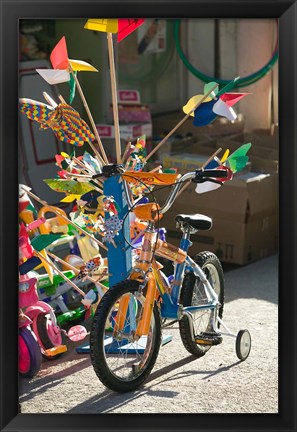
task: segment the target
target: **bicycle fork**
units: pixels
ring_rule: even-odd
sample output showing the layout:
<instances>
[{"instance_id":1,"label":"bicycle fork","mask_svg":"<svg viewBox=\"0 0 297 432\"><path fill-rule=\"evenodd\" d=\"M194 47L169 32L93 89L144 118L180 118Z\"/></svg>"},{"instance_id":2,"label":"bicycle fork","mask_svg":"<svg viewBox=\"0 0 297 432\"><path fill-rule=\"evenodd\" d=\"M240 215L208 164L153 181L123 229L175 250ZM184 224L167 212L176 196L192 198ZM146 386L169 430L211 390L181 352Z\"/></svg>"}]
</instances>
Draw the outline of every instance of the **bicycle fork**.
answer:
<instances>
[{"instance_id":1,"label":"bicycle fork","mask_svg":"<svg viewBox=\"0 0 297 432\"><path fill-rule=\"evenodd\" d=\"M134 337L136 340L143 336L147 336L149 332L152 315L157 292L157 286L153 271L152 272L153 245L156 241L154 228L153 224L150 224L144 234L143 245L140 255L138 266L132 270L130 277L133 280L139 280L141 284L139 294L140 295L143 288L146 287L146 291L144 304L142 314L137 324L136 322L135 311L132 310L130 298L129 294L123 296L120 300L118 309L120 313L118 313L115 322L114 333L115 335L124 329L126 319L128 315L130 319L130 326L134 333Z\"/></svg>"}]
</instances>

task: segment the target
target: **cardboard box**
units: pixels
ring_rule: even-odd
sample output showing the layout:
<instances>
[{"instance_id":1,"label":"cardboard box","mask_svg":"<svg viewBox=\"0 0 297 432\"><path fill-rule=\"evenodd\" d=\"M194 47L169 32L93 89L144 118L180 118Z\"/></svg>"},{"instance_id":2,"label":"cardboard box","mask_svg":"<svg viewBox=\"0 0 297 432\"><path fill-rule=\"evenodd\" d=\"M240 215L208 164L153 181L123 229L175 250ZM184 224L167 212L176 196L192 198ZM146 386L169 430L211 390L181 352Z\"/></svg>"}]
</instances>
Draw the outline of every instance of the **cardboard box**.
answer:
<instances>
[{"instance_id":1,"label":"cardboard box","mask_svg":"<svg viewBox=\"0 0 297 432\"><path fill-rule=\"evenodd\" d=\"M190 133L195 136L213 137L243 133L244 127L244 123L243 116L239 114L236 120L232 123L228 120L221 117L218 117L214 122L209 125L201 127L196 127L193 123L194 119L191 115L177 130L176 133L181 134L185 134ZM152 118L154 133L159 135L162 134L167 133L175 127L180 121L184 119L185 115L182 111L178 112L161 115L156 115Z\"/></svg>"},{"instance_id":2,"label":"cardboard box","mask_svg":"<svg viewBox=\"0 0 297 432\"><path fill-rule=\"evenodd\" d=\"M216 146L225 149L229 148L231 153L238 148L244 143L252 142L252 146L248 153L249 159L252 165L252 170L267 173L278 173L279 145L278 128L275 127L273 136L269 130L255 130L251 132L243 134L235 134L228 137L223 137L217 141Z\"/></svg>"},{"instance_id":3,"label":"cardboard box","mask_svg":"<svg viewBox=\"0 0 297 432\"><path fill-rule=\"evenodd\" d=\"M118 96L118 103L121 104L140 104L140 93L136 90L118 90L117 94Z\"/></svg>"},{"instance_id":4,"label":"cardboard box","mask_svg":"<svg viewBox=\"0 0 297 432\"><path fill-rule=\"evenodd\" d=\"M251 172L246 172L226 183L217 190L203 194L196 194L195 185L191 184L177 199L171 208L165 215L161 223L168 231L168 241L175 240L175 244L182 234L176 229L175 216L180 213L189 214L201 213L213 218L213 226L211 230L198 232L192 236L194 244L190 250L190 254L195 254L203 250L209 250L215 253L219 251L220 257L223 261L236 264L244 264L276 252L277 248L278 228L278 174L262 174ZM166 188L154 193L161 206L165 201L170 189Z\"/></svg>"},{"instance_id":5,"label":"cardboard box","mask_svg":"<svg viewBox=\"0 0 297 432\"><path fill-rule=\"evenodd\" d=\"M120 124L127 123L151 123L151 113L149 108L148 105L138 104L140 105L134 105L128 104L126 105L122 104L118 104L118 112L119 120ZM112 104L110 109L112 113Z\"/></svg>"},{"instance_id":6,"label":"cardboard box","mask_svg":"<svg viewBox=\"0 0 297 432\"><path fill-rule=\"evenodd\" d=\"M151 122L146 124L132 124L120 125L120 133L121 139L126 140L124 141L134 140L138 138L143 135L146 135L146 138L152 138L152 126ZM104 124L97 124L96 127L101 138L115 138L115 130L114 125Z\"/></svg>"},{"instance_id":7,"label":"cardboard box","mask_svg":"<svg viewBox=\"0 0 297 432\"><path fill-rule=\"evenodd\" d=\"M202 251L206 250L215 253L222 262L243 265L265 257L277 252L278 246L278 215L273 213L260 219L246 223L241 223L228 220L218 219L214 219L212 228L208 231L200 231L190 237L193 244L189 249L189 254L193 256ZM168 242L178 245L181 237L181 231L172 226L167 227L167 231L166 238Z\"/></svg>"},{"instance_id":8,"label":"cardboard box","mask_svg":"<svg viewBox=\"0 0 297 432\"><path fill-rule=\"evenodd\" d=\"M201 154L211 156L217 148L215 139L209 137L199 136L193 136L174 136L170 138L161 146L157 152L158 158L161 162L164 155L168 156L169 155L177 157L183 157L184 154L193 154L197 155ZM156 147L163 138L163 136L157 138L154 136L153 143Z\"/></svg>"},{"instance_id":9,"label":"cardboard box","mask_svg":"<svg viewBox=\"0 0 297 432\"><path fill-rule=\"evenodd\" d=\"M162 160L162 164L164 169L173 167L178 169L178 172L185 173L185 172L194 170L201 167L207 160L209 158L205 155L197 155L197 156L189 154L182 154L181 156L168 154L169 155L163 155Z\"/></svg>"}]
</instances>

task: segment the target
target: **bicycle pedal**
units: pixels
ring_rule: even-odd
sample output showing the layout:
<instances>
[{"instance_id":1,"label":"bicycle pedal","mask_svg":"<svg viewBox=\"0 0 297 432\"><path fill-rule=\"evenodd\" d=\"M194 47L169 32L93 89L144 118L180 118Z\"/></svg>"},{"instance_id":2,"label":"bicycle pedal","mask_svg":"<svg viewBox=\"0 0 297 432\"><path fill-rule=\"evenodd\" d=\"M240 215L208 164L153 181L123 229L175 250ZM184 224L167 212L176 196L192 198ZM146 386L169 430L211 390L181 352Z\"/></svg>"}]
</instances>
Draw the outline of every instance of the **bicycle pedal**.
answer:
<instances>
[{"instance_id":1,"label":"bicycle pedal","mask_svg":"<svg viewBox=\"0 0 297 432\"><path fill-rule=\"evenodd\" d=\"M53 357L59 354L63 353L67 351L67 349L66 345L61 345L48 349L44 350L44 354L48 357Z\"/></svg>"},{"instance_id":2,"label":"bicycle pedal","mask_svg":"<svg viewBox=\"0 0 297 432\"><path fill-rule=\"evenodd\" d=\"M223 339L220 333L212 332L203 332L196 336L195 337L195 343L201 345L206 345L211 346L218 345L222 343Z\"/></svg>"}]
</instances>

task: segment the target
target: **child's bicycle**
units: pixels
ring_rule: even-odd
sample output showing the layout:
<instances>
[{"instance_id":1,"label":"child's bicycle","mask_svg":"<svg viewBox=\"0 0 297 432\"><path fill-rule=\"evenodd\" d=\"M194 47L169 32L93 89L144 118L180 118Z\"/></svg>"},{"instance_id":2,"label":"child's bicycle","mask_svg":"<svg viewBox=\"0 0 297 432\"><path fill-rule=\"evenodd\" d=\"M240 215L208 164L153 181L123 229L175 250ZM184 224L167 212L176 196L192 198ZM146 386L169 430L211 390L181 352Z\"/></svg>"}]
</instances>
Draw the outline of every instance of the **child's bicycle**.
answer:
<instances>
[{"instance_id":1,"label":"child's bicycle","mask_svg":"<svg viewBox=\"0 0 297 432\"><path fill-rule=\"evenodd\" d=\"M226 334L236 337L236 353L239 359L243 361L249 356L251 345L251 337L248 330L241 330L234 336L222 320L224 301L224 280L222 268L219 259L212 252L201 252L193 260L187 253L190 244L190 235L200 230L207 230L211 228L212 222L211 218L200 214L180 214L175 217L182 232L182 236L179 248L157 238L155 223L172 205L184 181L191 180L196 183L203 183L207 181L216 182L215 178L228 177L228 170L200 170L184 174L175 185L162 208L155 203L149 203L137 206L133 210L137 217L148 222L148 226L145 231L139 257L127 279L110 288L102 298L95 313L90 336L91 359L95 372L104 385L114 391L123 392L135 390L147 379L156 361L162 340L161 329L164 319L179 323L181 340L188 351L197 357L201 357L213 346L221 343L223 333L219 332L220 325L226 330ZM166 258L174 262L175 270L170 282L160 270L161 265L155 260L155 255Z\"/></svg>"}]
</instances>

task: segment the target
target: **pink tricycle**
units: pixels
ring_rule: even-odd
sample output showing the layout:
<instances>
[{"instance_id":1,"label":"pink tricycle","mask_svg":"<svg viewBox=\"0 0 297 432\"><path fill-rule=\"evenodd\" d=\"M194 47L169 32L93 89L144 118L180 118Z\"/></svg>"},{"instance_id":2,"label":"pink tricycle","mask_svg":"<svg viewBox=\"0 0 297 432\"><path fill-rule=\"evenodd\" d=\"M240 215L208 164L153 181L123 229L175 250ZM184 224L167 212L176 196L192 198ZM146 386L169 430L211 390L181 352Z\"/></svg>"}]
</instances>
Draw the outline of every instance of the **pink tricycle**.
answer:
<instances>
[{"instance_id":1,"label":"pink tricycle","mask_svg":"<svg viewBox=\"0 0 297 432\"><path fill-rule=\"evenodd\" d=\"M81 326L73 326L67 333L58 326L54 310L49 304L39 300L37 289L37 279L29 273L19 275L19 305L20 309L19 318L19 373L25 377L33 377L39 370L41 365L42 355L48 359L56 358L67 351L67 347L62 342L62 333L74 341L82 340L87 333L85 327ZM31 229L35 229L38 224L44 223L44 217L25 227L21 226L19 237L19 266L34 256L34 250L26 233Z\"/></svg>"}]
</instances>

